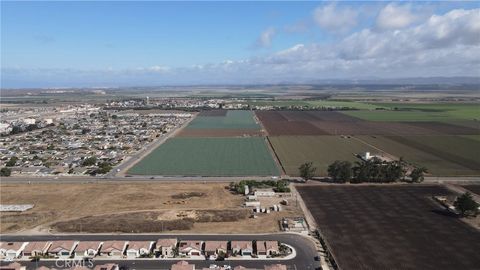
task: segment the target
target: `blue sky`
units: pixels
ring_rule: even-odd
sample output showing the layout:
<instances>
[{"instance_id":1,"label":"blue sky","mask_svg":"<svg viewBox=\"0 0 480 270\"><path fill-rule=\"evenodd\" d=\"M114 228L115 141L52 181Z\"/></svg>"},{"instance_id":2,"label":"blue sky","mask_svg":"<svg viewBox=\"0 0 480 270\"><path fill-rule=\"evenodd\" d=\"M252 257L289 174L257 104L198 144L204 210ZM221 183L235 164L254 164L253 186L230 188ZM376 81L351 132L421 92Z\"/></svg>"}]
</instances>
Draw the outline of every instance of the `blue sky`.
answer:
<instances>
[{"instance_id":1,"label":"blue sky","mask_svg":"<svg viewBox=\"0 0 480 270\"><path fill-rule=\"evenodd\" d=\"M479 41L473 36L480 35L478 2L208 2L9 2L1 1L1 45L2 87L116 86L206 83L267 83L283 81L302 82L318 79L411 76L417 74L421 76L475 76L471 68L479 67L473 58L479 55ZM396 53L402 54L402 48L395 48L398 40L405 42L410 38L417 39L421 46L412 47L410 58L403 59L416 66L409 72L398 72L406 62L385 70L386 63L391 63ZM448 27L446 35L440 31L436 37L427 34ZM435 56L431 63L423 59L426 54ZM465 66L471 69L456 70L457 66ZM365 65L372 68L370 73L365 71ZM464 49L473 50L466 56ZM424 35L417 34L423 29Z\"/></svg>"}]
</instances>

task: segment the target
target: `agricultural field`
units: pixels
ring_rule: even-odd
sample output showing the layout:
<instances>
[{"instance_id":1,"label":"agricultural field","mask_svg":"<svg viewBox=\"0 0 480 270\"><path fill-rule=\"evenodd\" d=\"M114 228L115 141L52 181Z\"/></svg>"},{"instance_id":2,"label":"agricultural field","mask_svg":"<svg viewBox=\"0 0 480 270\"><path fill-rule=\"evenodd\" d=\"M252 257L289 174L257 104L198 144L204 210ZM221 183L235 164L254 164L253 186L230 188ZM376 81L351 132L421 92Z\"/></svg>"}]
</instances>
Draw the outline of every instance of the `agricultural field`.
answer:
<instances>
[{"instance_id":1,"label":"agricultural field","mask_svg":"<svg viewBox=\"0 0 480 270\"><path fill-rule=\"evenodd\" d=\"M431 122L392 122L368 121L343 114L339 112L319 111L258 111L257 115L270 136L295 135L441 135L445 134L458 135L472 135L479 134L480 129L475 127L455 125L449 123Z\"/></svg>"},{"instance_id":2,"label":"agricultural field","mask_svg":"<svg viewBox=\"0 0 480 270\"><path fill-rule=\"evenodd\" d=\"M262 176L279 175L279 170L266 144L265 139L261 137L239 138L193 138L177 137L169 139L133 167L128 173L138 175L193 176Z\"/></svg>"},{"instance_id":3,"label":"agricultural field","mask_svg":"<svg viewBox=\"0 0 480 270\"><path fill-rule=\"evenodd\" d=\"M391 108L388 110L368 110L346 111L342 111L342 113L365 120L372 121L435 121L444 122L467 121L478 121L480 117L480 105L475 103L469 104L453 104L449 103L441 104L436 103L426 104L393 103L380 103L379 106Z\"/></svg>"},{"instance_id":4,"label":"agricultural field","mask_svg":"<svg viewBox=\"0 0 480 270\"><path fill-rule=\"evenodd\" d=\"M383 108L383 106L374 104L364 103L352 101L347 101L325 100L258 100L254 101L250 101L245 103L251 106L267 106L286 107L290 107L294 106L298 107L301 106L307 108L323 107L324 108L343 108L360 109L373 110L377 108Z\"/></svg>"},{"instance_id":5,"label":"agricultural field","mask_svg":"<svg viewBox=\"0 0 480 270\"><path fill-rule=\"evenodd\" d=\"M353 162L360 160L354 155L368 151L375 153L375 149L353 138L337 136L279 136L275 137L268 137L287 175L298 176L298 167L303 163L309 161L313 162L314 166L317 167L316 176L327 176L327 167L336 160L348 160Z\"/></svg>"},{"instance_id":6,"label":"agricultural field","mask_svg":"<svg viewBox=\"0 0 480 270\"><path fill-rule=\"evenodd\" d=\"M44 234L54 232L130 233L135 232L148 233L172 232L193 233L262 233L279 231L278 223L282 215L293 216L301 216L301 210L294 205L285 206L282 212L260 215L255 219L248 218L250 213L243 206L244 196L232 194L225 183L191 183L134 182L110 183L101 181L97 183L70 183L10 184L2 183L0 187L0 196L4 204L34 204L35 207L24 213L0 212L0 233L20 232L24 234Z\"/></svg>"},{"instance_id":7,"label":"agricultural field","mask_svg":"<svg viewBox=\"0 0 480 270\"><path fill-rule=\"evenodd\" d=\"M397 113L395 111L262 111L256 111L257 116L268 135L274 151L279 158L285 171L289 175L297 175L297 169L300 164L311 161L318 167L318 176L326 176L326 167L335 160L342 160L359 161L352 153L358 154L367 151L384 155L391 158L398 158L402 157L408 162L417 166L426 166L432 176L467 176L480 174L480 138L480 126L474 121L461 120L457 121L452 120L443 122L427 121L396 121L369 121L349 115L350 112L385 113ZM465 108L463 110L472 110L469 104L464 106L456 105L450 108ZM445 109L450 107L446 105L434 107L438 110ZM427 114L430 112L414 111L418 114Z\"/></svg>"},{"instance_id":8,"label":"agricultural field","mask_svg":"<svg viewBox=\"0 0 480 270\"><path fill-rule=\"evenodd\" d=\"M312 214L336 261L341 269L436 269L477 269L480 264L480 258L477 253L480 248L480 232L457 218L447 214L430 197L434 195L452 195L447 189L441 186L328 186L301 186L297 188L308 208Z\"/></svg>"},{"instance_id":9,"label":"agricultural field","mask_svg":"<svg viewBox=\"0 0 480 270\"><path fill-rule=\"evenodd\" d=\"M254 118L253 112L249 111L238 111L230 110L228 111L224 111L224 116L222 111L214 112L209 112L209 111L202 113L191 122L186 128L187 130L194 129L246 129L259 130L260 127Z\"/></svg>"},{"instance_id":10,"label":"agricultural field","mask_svg":"<svg viewBox=\"0 0 480 270\"><path fill-rule=\"evenodd\" d=\"M402 157L409 162L419 166L425 166L431 174L436 175L450 176L463 175L476 175L480 174L480 141L460 136L365 136L357 136L358 139L397 157Z\"/></svg>"}]
</instances>

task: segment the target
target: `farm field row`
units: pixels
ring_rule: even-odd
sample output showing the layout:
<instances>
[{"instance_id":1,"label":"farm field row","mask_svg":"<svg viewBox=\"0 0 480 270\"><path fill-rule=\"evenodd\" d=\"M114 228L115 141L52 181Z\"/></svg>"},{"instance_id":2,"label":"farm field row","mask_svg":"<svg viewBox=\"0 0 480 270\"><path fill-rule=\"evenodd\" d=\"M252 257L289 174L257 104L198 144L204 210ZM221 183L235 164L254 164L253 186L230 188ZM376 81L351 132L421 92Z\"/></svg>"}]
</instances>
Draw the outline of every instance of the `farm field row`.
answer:
<instances>
[{"instance_id":1,"label":"farm field row","mask_svg":"<svg viewBox=\"0 0 480 270\"><path fill-rule=\"evenodd\" d=\"M201 112L193 121L174 138L168 140L135 165L128 173L136 175L192 176L273 176L280 175L280 170L273 158L273 154L269 149L260 126L255 119L252 111L246 111L209 110Z\"/></svg>"},{"instance_id":2,"label":"farm field row","mask_svg":"<svg viewBox=\"0 0 480 270\"><path fill-rule=\"evenodd\" d=\"M441 186L299 186L297 188L318 226L336 260L341 269L476 269L480 263L480 257L476 255L480 247L480 232L454 217L445 214L430 198L434 195L452 195L449 191Z\"/></svg>"},{"instance_id":3,"label":"farm field row","mask_svg":"<svg viewBox=\"0 0 480 270\"><path fill-rule=\"evenodd\" d=\"M155 175L178 176L259 176L280 175L279 170L273 159L264 139L260 137L242 138L188 138L178 137L176 138L171 138L134 166L128 173L139 175Z\"/></svg>"},{"instance_id":4,"label":"farm field row","mask_svg":"<svg viewBox=\"0 0 480 270\"><path fill-rule=\"evenodd\" d=\"M274 136L269 139L286 173L292 176L298 176L298 167L305 162L312 162L317 169L317 176L326 176L328 165L337 160L360 161L355 155L367 152L381 156L398 158L402 157L408 162L418 166L424 166L428 169L430 174L437 176L467 176L480 174L480 141L460 136L333 136L325 135L323 136Z\"/></svg>"},{"instance_id":5,"label":"farm field row","mask_svg":"<svg viewBox=\"0 0 480 270\"><path fill-rule=\"evenodd\" d=\"M327 176L327 167L336 160L347 160L354 162L360 160L354 155L367 151L376 152L375 149L352 138L336 136L280 136L276 137L268 137L286 173L291 176L298 176L298 167L305 162L312 162L317 169L316 174L320 176Z\"/></svg>"},{"instance_id":6,"label":"farm field row","mask_svg":"<svg viewBox=\"0 0 480 270\"><path fill-rule=\"evenodd\" d=\"M257 115L265 128L273 148L286 174L298 177L298 167L305 162L313 162L317 168L317 176L327 176L327 166L336 160L358 161L357 155L367 151L393 158L403 157L406 161L418 166L425 166L433 176L467 176L480 174L480 129L475 121L458 121L444 122L422 121L403 122L387 121L369 121L354 117L349 115L350 111L344 112L326 111L256 111ZM382 113L391 111L372 111L372 113ZM470 110L472 105L464 105ZM353 113L366 111L351 111ZM422 114L427 112L414 112Z\"/></svg>"},{"instance_id":7,"label":"farm field row","mask_svg":"<svg viewBox=\"0 0 480 270\"><path fill-rule=\"evenodd\" d=\"M253 116L253 112L249 111L236 111L232 110L226 111L219 110L212 112L203 112L194 119L186 128L187 130L196 129L211 129L215 130L220 129L246 129L259 130L260 128L259 124L255 121Z\"/></svg>"},{"instance_id":8,"label":"farm field row","mask_svg":"<svg viewBox=\"0 0 480 270\"><path fill-rule=\"evenodd\" d=\"M480 130L479 126L469 125L464 122L459 125L454 123L430 122L394 122L366 121L340 112L322 111L260 111L256 114L262 122L270 136L293 135L474 135L479 134Z\"/></svg>"},{"instance_id":9,"label":"farm field row","mask_svg":"<svg viewBox=\"0 0 480 270\"><path fill-rule=\"evenodd\" d=\"M346 111L342 111L342 113L365 120L372 121L436 121L440 122L463 121L478 121L480 117L480 105L475 103L461 104L444 104L440 103L424 104L387 103L378 103L377 106L382 107L389 108L389 110L368 110Z\"/></svg>"}]
</instances>

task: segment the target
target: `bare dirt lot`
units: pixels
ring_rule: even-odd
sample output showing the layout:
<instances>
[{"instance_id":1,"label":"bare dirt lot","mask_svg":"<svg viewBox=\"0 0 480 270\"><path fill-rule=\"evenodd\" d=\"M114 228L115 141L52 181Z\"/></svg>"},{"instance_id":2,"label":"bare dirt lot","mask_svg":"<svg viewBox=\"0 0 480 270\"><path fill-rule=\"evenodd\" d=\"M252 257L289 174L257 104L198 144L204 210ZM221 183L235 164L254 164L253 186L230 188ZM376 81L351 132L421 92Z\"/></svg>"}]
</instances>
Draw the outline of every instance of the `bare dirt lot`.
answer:
<instances>
[{"instance_id":1,"label":"bare dirt lot","mask_svg":"<svg viewBox=\"0 0 480 270\"><path fill-rule=\"evenodd\" d=\"M240 233L261 232L272 232L279 231L278 221L285 216L301 215L301 211L297 207L291 206L284 211L261 215L255 219L250 218L250 211L242 207L244 198L240 195L234 195L227 189L228 183L166 183L137 182L133 183L94 183L84 184L80 183L64 184L1 184L0 194L1 204L35 204L34 208L23 213L0 213L0 233L22 232L27 233L44 233L49 230L61 232L163 232L168 231L225 233L236 232Z\"/></svg>"},{"instance_id":2,"label":"bare dirt lot","mask_svg":"<svg viewBox=\"0 0 480 270\"><path fill-rule=\"evenodd\" d=\"M457 218L448 214L431 199L432 195L451 195L447 189L441 186L370 186L366 185L352 186L325 186L299 186L297 189L308 207L335 257L339 266L343 269L477 269L480 264L480 258L477 253L480 248L480 232Z\"/></svg>"}]
</instances>

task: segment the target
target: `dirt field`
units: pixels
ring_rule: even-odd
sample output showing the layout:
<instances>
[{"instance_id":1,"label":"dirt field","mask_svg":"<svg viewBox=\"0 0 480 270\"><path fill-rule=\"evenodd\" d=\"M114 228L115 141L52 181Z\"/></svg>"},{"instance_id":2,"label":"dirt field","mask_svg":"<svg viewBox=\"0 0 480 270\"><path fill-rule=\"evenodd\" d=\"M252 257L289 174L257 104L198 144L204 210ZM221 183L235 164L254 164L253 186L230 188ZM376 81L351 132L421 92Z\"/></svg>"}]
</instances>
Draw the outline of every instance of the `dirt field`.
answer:
<instances>
[{"instance_id":1,"label":"dirt field","mask_svg":"<svg viewBox=\"0 0 480 270\"><path fill-rule=\"evenodd\" d=\"M443 187L439 186L302 186L297 188L316 221L341 269L477 269L480 264L480 258L477 253L480 248L480 232L460 220L445 213L430 197L434 195L449 195L449 191Z\"/></svg>"},{"instance_id":2,"label":"dirt field","mask_svg":"<svg viewBox=\"0 0 480 270\"><path fill-rule=\"evenodd\" d=\"M44 233L51 229L55 231L72 232L162 232L167 231L227 233L232 232L274 232L279 230L278 221L284 216L300 215L301 211L292 205L284 211L260 216L256 219L251 219L249 211L242 207L243 201L243 196L231 194L227 187L227 183L141 183L136 183L62 184L2 184L0 192L2 204L35 204L34 208L23 213L0 213L0 233L20 232L29 233Z\"/></svg>"},{"instance_id":3,"label":"dirt field","mask_svg":"<svg viewBox=\"0 0 480 270\"><path fill-rule=\"evenodd\" d=\"M347 160L354 162L360 160L354 155L368 151L374 154L381 154L373 148L356 140L357 139L338 136L280 136L276 137L268 137L280 161L283 168L289 176L299 176L298 167L305 162L312 162L317 169L316 176L326 176L328 166L336 160Z\"/></svg>"},{"instance_id":4,"label":"dirt field","mask_svg":"<svg viewBox=\"0 0 480 270\"><path fill-rule=\"evenodd\" d=\"M459 136L365 136L354 136L360 140L375 146L384 151L398 157L402 157L409 162L419 166L426 166L430 174L437 175L453 176L458 175L478 175L479 171L478 158L479 154L478 149L480 149L479 142L471 139Z\"/></svg>"}]
</instances>

